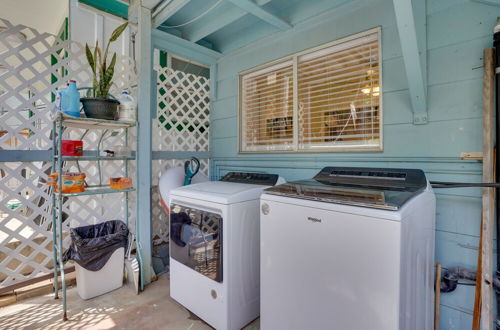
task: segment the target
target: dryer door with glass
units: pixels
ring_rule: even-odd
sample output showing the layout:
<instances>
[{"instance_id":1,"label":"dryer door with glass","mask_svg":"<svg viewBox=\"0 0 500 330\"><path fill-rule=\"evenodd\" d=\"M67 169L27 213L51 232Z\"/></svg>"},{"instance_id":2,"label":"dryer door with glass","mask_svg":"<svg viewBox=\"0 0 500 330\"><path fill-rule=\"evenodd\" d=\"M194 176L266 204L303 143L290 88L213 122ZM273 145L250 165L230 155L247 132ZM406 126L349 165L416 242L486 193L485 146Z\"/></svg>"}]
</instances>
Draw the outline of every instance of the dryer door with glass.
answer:
<instances>
[{"instance_id":1,"label":"dryer door with glass","mask_svg":"<svg viewBox=\"0 0 500 330\"><path fill-rule=\"evenodd\" d=\"M203 275L218 282L222 282L223 279L222 246L223 239L222 232L223 219L221 214L184 205L173 203L170 208L171 212L170 217L170 252L172 258Z\"/></svg>"}]
</instances>

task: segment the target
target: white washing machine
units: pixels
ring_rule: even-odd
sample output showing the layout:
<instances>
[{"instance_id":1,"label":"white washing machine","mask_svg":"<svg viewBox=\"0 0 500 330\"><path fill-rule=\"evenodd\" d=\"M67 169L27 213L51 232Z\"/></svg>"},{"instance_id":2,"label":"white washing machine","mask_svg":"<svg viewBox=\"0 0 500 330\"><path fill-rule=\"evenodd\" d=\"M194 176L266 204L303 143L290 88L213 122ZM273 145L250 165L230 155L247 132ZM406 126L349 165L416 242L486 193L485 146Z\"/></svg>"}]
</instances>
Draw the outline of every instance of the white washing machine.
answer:
<instances>
[{"instance_id":1,"label":"white washing machine","mask_svg":"<svg viewBox=\"0 0 500 330\"><path fill-rule=\"evenodd\" d=\"M261 330L323 330L327 329L350 330L384 330L433 329L435 196L422 171L406 169L348 168L327 167L310 180L288 183L267 189L261 199Z\"/></svg>"},{"instance_id":2,"label":"white washing machine","mask_svg":"<svg viewBox=\"0 0 500 330\"><path fill-rule=\"evenodd\" d=\"M284 181L276 175L270 174L242 173L230 172L219 181L199 183L171 190L169 199L170 211L170 296L216 329L227 330L240 329L259 316L260 294L259 261L260 252L259 243L259 198L264 189Z\"/></svg>"}]
</instances>

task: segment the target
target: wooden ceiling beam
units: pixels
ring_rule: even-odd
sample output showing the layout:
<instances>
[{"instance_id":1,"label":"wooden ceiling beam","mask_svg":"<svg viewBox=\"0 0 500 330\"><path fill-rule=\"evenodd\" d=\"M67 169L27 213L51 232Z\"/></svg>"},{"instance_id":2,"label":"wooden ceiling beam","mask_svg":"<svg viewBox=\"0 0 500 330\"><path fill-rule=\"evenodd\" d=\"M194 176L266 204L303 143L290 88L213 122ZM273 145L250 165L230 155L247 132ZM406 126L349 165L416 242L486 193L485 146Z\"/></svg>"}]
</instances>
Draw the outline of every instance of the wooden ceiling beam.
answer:
<instances>
[{"instance_id":1,"label":"wooden ceiling beam","mask_svg":"<svg viewBox=\"0 0 500 330\"><path fill-rule=\"evenodd\" d=\"M213 11L213 17L206 16L201 19L186 26L182 32L184 38L193 42L196 42L234 22L248 14L246 11L236 6L232 5L228 2L223 2L220 6ZM262 5L270 2L272 0L260 0L257 4Z\"/></svg>"},{"instance_id":2,"label":"wooden ceiling beam","mask_svg":"<svg viewBox=\"0 0 500 330\"><path fill-rule=\"evenodd\" d=\"M287 30L293 27L292 25L284 20L275 15L270 13L254 2L249 0L227 0L240 8L260 19L282 30Z\"/></svg>"},{"instance_id":3,"label":"wooden ceiling beam","mask_svg":"<svg viewBox=\"0 0 500 330\"><path fill-rule=\"evenodd\" d=\"M171 17L186 5L191 0L165 0L159 4L153 13L152 26L153 28L157 28L161 25L168 19Z\"/></svg>"},{"instance_id":4,"label":"wooden ceiling beam","mask_svg":"<svg viewBox=\"0 0 500 330\"><path fill-rule=\"evenodd\" d=\"M396 19L401 45L411 101L413 113L414 124L425 124L428 122L427 101L427 63L426 58L427 54L426 39L426 12L425 1L399 0L393 0Z\"/></svg>"}]
</instances>

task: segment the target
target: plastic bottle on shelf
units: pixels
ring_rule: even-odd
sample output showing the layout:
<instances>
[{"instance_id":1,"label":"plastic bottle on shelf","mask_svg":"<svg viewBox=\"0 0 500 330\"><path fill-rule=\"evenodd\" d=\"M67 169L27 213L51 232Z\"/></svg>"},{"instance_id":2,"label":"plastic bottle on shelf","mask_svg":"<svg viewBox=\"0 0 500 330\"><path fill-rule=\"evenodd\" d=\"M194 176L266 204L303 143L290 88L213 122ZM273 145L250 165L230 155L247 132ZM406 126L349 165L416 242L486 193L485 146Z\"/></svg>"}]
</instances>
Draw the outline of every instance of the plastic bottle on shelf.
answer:
<instances>
[{"instance_id":1,"label":"plastic bottle on shelf","mask_svg":"<svg viewBox=\"0 0 500 330\"><path fill-rule=\"evenodd\" d=\"M71 80L67 85L67 87L57 91L56 96L56 109L68 115L75 117L80 117L80 98L79 93L77 89L76 82L75 80Z\"/></svg>"},{"instance_id":2,"label":"plastic bottle on shelf","mask_svg":"<svg viewBox=\"0 0 500 330\"><path fill-rule=\"evenodd\" d=\"M68 109L64 112L74 117L80 117L80 97L79 93L77 89L76 82L75 80L70 80L69 86L67 87L68 105Z\"/></svg>"},{"instance_id":3,"label":"plastic bottle on shelf","mask_svg":"<svg viewBox=\"0 0 500 330\"><path fill-rule=\"evenodd\" d=\"M137 104L135 100L127 91L123 91L118 98L120 104L118 107L118 120L128 122L135 122L137 118L136 113Z\"/></svg>"},{"instance_id":4,"label":"plastic bottle on shelf","mask_svg":"<svg viewBox=\"0 0 500 330\"><path fill-rule=\"evenodd\" d=\"M56 91L56 96L55 103L57 112L58 111L63 111L63 109L67 109L68 107L68 99L67 95L69 83L67 83L65 88L60 89Z\"/></svg>"}]
</instances>

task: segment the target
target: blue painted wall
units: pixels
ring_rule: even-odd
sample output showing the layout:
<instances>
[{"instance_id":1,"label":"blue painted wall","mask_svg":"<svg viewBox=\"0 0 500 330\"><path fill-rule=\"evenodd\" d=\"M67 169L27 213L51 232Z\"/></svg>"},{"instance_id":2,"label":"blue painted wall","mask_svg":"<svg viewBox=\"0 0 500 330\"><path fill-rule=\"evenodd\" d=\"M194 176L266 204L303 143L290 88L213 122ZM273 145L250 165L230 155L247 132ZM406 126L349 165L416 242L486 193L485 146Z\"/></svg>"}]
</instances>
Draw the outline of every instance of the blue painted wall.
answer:
<instances>
[{"instance_id":1,"label":"blue painted wall","mask_svg":"<svg viewBox=\"0 0 500 330\"><path fill-rule=\"evenodd\" d=\"M296 25L293 30L278 33L231 52L219 60L217 74L217 98L213 101L211 149L213 157L212 176L216 178L231 170L259 171L277 173L290 180L310 177L325 165L353 166L408 167L424 169L430 180L477 182L481 180L481 163L460 160L459 155L461 151L480 151L482 147L482 54L484 48L491 47L493 27L500 12L500 8L466 0L427 0L428 60L428 107L430 124L417 126L413 125L409 96L392 0L366 1L362 6L349 4ZM383 50L384 152L368 154L355 153L325 154L279 154L239 155L237 146L238 76L239 72L289 54L365 30L382 25ZM479 189L437 190L436 260L446 267L459 265L474 268L476 264L481 206ZM471 329L474 287L461 286L454 293L442 295L441 329Z\"/></svg>"}]
</instances>

